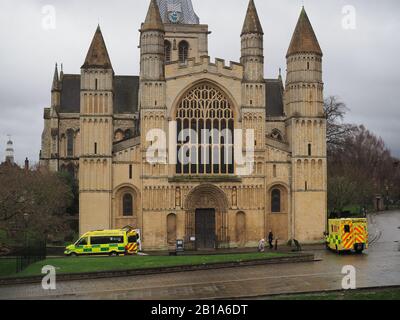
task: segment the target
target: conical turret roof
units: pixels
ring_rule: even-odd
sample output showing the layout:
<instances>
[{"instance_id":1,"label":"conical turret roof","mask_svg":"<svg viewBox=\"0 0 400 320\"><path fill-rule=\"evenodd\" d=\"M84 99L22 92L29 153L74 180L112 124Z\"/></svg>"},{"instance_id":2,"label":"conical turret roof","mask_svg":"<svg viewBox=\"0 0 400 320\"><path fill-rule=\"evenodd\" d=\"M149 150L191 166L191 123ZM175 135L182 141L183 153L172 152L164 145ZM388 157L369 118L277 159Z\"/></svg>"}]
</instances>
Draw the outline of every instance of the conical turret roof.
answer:
<instances>
[{"instance_id":1,"label":"conical turret roof","mask_svg":"<svg viewBox=\"0 0 400 320\"><path fill-rule=\"evenodd\" d=\"M303 53L314 53L322 56L322 51L310 21L304 7L303 7L297 24L287 53L287 57L294 54Z\"/></svg>"},{"instance_id":2,"label":"conical turret roof","mask_svg":"<svg viewBox=\"0 0 400 320\"><path fill-rule=\"evenodd\" d=\"M241 35L250 33L253 34L264 34L255 5L254 0L250 0L247 11Z\"/></svg>"},{"instance_id":3,"label":"conical turret roof","mask_svg":"<svg viewBox=\"0 0 400 320\"><path fill-rule=\"evenodd\" d=\"M58 70L58 66L56 63L55 67L54 76L53 75L52 91L56 91L60 89L59 76Z\"/></svg>"},{"instance_id":4,"label":"conical turret roof","mask_svg":"<svg viewBox=\"0 0 400 320\"><path fill-rule=\"evenodd\" d=\"M160 31L164 31L164 25L162 21L159 8L156 0L150 0L150 4L145 21L142 26L142 31L148 31L153 30Z\"/></svg>"},{"instance_id":5,"label":"conical turret roof","mask_svg":"<svg viewBox=\"0 0 400 320\"><path fill-rule=\"evenodd\" d=\"M82 68L97 68L112 69L112 65L109 57L105 42L101 31L100 26L98 26L86 57L85 62Z\"/></svg>"}]
</instances>

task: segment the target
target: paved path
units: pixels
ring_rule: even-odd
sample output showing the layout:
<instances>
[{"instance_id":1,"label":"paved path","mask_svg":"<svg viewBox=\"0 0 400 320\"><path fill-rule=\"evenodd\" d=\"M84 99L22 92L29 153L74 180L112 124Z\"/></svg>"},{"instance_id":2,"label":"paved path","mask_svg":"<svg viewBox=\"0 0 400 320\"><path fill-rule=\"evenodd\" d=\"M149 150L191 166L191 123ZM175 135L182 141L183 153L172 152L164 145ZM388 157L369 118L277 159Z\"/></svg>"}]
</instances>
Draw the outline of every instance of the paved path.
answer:
<instances>
[{"instance_id":1,"label":"paved path","mask_svg":"<svg viewBox=\"0 0 400 320\"><path fill-rule=\"evenodd\" d=\"M314 250L316 256L324 260L318 262L260 266L189 272L121 278L59 282L55 291L42 291L40 284L34 285L0 286L0 299L18 299L22 298L47 299L181 299L210 299L257 296L279 293L308 292L331 289L341 289L342 273L342 267L346 265L352 265L356 267L357 273L357 284L359 288L364 287L394 285L400 285L400 217L400 212L390 212L382 214L371 216L370 227L370 235L373 242L369 250L363 255L339 255L323 250Z\"/></svg>"}]
</instances>

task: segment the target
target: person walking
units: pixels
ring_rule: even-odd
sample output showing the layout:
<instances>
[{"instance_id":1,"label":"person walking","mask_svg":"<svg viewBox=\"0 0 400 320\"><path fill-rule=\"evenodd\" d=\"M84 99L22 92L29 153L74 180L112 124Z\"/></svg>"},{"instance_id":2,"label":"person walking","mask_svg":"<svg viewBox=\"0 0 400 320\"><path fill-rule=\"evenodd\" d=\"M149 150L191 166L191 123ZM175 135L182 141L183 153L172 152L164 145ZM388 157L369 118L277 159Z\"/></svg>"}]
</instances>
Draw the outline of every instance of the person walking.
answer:
<instances>
[{"instance_id":1,"label":"person walking","mask_svg":"<svg viewBox=\"0 0 400 320\"><path fill-rule=\"evenodd\" d=\"M268 236L268 240L270 249L273 249L273 243L274 237L271 229Z\"/></svg>"},{"instance_id":2,"label":"person walking","mask_svg":"<svg viewBox=\"0 0 400 320\"><path fill-rule=\"evenodd\" d=\"M265 239L261 239L259 242L258 247L258 252L265 252Z\"/></svg>"}]
</instances>

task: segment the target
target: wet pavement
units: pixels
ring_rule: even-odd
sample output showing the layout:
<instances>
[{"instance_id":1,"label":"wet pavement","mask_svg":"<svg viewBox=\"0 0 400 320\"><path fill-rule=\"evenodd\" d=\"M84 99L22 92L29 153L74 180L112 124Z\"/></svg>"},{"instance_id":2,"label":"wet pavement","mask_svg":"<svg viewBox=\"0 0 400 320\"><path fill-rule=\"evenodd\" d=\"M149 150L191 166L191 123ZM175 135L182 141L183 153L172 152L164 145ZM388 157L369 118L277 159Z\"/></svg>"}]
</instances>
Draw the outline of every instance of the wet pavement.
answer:
<instances>
[{"instance_id":1,"label":"wet pavement","mask_svg":"<svg viewBox=\"0 0 400 320\"><path fill-rule=\"evenodd\" d=\"M311 249L321 261L304 263L270 265L177 273L119 278L62 282L57 283L57 289L52 291L46 291L41 288L41 284L28 285L0 286L0 299L132 299L136 300L145 299L211 299L240 298L262 296L273 294L305 292L340 289L343 277L342 268L347 265L353 265L356 269L357 288L400 285L400 211L375 214L370 216L370 248L362 255L350 254L340 255L321 249Z\"/></svg>"}]
</instances>

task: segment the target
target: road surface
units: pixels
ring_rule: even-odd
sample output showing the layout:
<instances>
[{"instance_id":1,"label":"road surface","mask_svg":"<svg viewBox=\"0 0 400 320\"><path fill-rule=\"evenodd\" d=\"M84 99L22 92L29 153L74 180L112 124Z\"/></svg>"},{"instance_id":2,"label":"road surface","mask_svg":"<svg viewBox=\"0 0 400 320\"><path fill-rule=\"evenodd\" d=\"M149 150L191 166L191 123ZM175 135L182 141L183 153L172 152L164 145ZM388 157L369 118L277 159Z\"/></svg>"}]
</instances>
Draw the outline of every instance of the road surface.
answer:
<instances>
[{"instance_id":1,"label":"road surface","mask_svg":"<svg viewBox=\"0 0 400 320\"><path fill-rule=\"evenodd\" d=\"M253 297L287 293L308 292L340 289L343 277L342 268L347 265L353 265L356 269L357 288L381 286L400 285L400 211L394 211L370 216L370 235L371 247L362 255L349 254L340 255L320 249L313 251L321 261L308 263L286 264L233 268L218 270L211 270L119 278L74 281L57 283L57 289L50 291L43 290L41 284L24 285L0 286L0 299L129 299L140 300L167 299L171 300L184 299L212 299Z\"/></svg>"}]
</instances>

